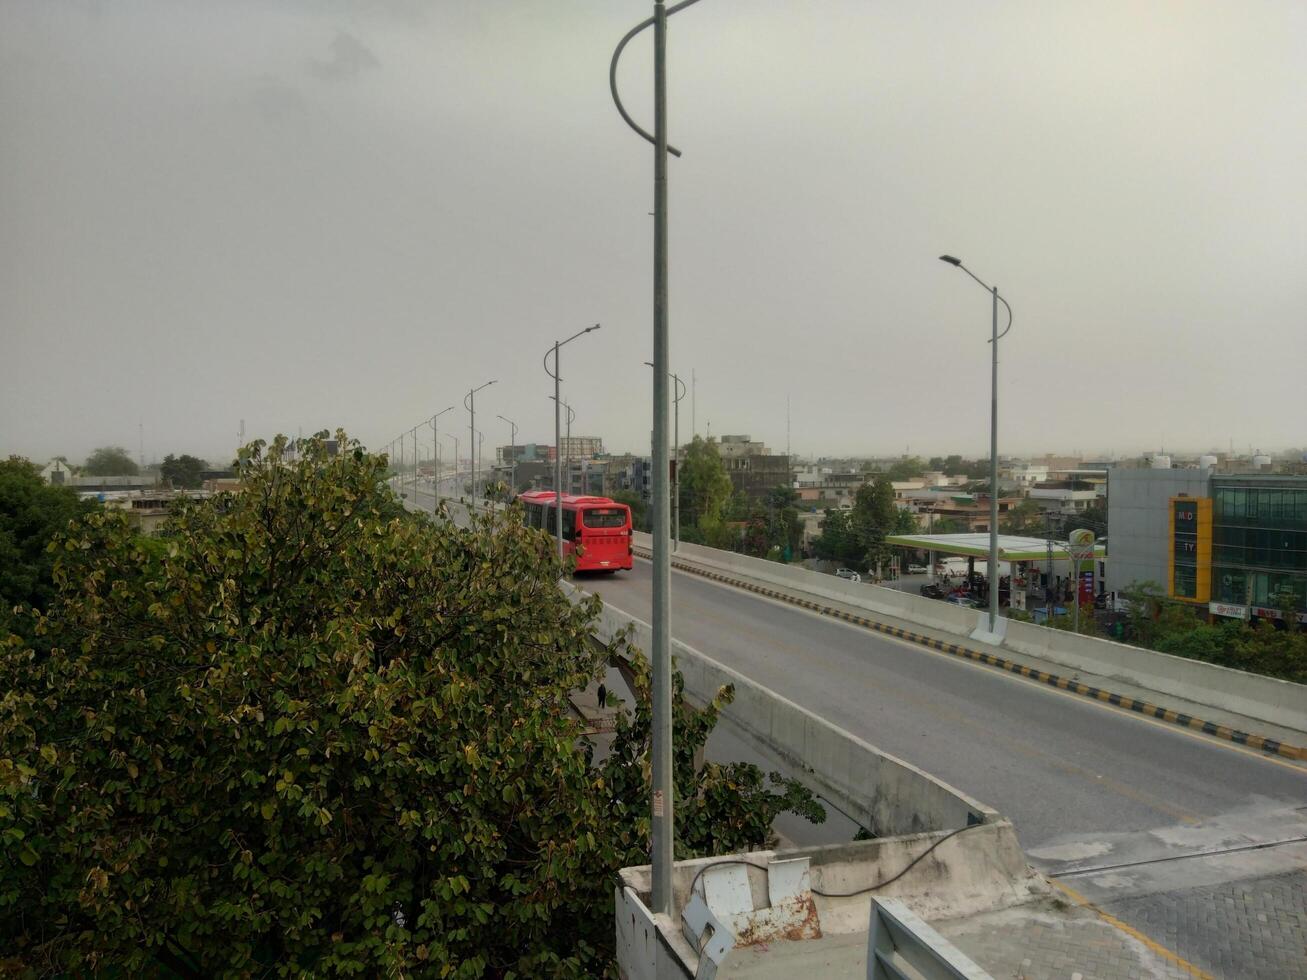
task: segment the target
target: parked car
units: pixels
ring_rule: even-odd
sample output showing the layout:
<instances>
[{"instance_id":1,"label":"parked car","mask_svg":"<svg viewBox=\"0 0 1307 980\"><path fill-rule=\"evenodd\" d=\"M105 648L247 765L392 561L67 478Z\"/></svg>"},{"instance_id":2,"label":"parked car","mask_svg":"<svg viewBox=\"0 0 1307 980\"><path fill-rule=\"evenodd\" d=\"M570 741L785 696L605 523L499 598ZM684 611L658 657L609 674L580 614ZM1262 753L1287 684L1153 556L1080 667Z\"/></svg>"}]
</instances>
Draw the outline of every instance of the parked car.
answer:
<instances>
[{"instance_id":1,"label":"parked car","mask_svg":"<svg viewBox=\"0 0 1307 980\"><path fill-rule=\"evenodd\" d=\"M911 564L908 567L908 573L912 575L923 575L928 573L927 567L923 565Z\"/></svg>"},{"instance_id":2,"label":"parked car","mask_svg":"<svg viewBox=\"0 0 1307 980\"><path fill-rule=\"evenodd\" d=\"M861 575L852 569L844 568L839 568L835 573L837 577L856 583L861 582Z\"/></svg>"},{"instance_id":3,"label":"parked car","mask_svg":"<svg viewBox=\"0 0 1307 980\"><path fill-rule=\"evenodd\" d=\"M946 601L952 604L970 608L974 608L975 606L972 600L967 595L951 595L947 597Z\"/></svg>"}]
</instances>

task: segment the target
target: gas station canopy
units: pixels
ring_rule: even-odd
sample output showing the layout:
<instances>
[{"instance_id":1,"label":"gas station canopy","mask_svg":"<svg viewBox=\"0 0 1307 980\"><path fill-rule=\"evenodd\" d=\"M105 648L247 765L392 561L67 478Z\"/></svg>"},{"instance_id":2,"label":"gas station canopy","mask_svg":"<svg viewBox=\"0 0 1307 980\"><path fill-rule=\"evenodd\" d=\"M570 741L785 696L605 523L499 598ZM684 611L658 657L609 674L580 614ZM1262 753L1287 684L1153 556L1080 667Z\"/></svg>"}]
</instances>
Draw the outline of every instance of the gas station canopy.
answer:
<instances>
[{"instance_id":1,"label":"gas station canopy","mask_svg":"<svg viewBox=\"0 0 1307 980\"><path fill-rule=\"evenodd\" d=\"M979 533L890 535L885 539L887 544L935 552L941 554L980 558L988 558L990 551L990 536L988 532ZM1047 539L1002 534L997 536L998 554L999 561L1025 561L1046 560L1050 555ZM1056 560L1070 560L1066 542L1054 540L1052 544L1051 557ZM1106 558L1106 545L1095 545L1095 556L1100 559Z\"/></svg>"}]
</instances>

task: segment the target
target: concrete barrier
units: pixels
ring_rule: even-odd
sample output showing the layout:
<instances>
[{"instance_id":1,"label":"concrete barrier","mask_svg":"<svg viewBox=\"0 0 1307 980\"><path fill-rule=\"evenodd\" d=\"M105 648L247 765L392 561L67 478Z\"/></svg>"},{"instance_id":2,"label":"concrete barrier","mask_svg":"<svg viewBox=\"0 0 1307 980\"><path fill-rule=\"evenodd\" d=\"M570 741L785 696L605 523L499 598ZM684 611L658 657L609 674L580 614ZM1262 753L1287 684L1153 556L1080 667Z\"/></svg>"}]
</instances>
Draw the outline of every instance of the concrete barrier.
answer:
<instances>
[{"instance_id":1,"label":"concrete barrier","mask_svg":"<svg viewBox=\"0 0 1307 980\"><path fill-rule=\"evenodd\" d=\"M1003 647L1045 662L1107 677L1182 699L1307 733L1307 686L1296 683L1033 624L1009 621ZM843 603L949 633L965 644L976 623L976 611L896 590L850 582L809 570L683 542L674 559L712 570ZM636 545L647 550L652 546L649 534L636 534Z\"/></svg>"},{"instance_id":2,"label":"concrete barrier","mask_svg":"<svg viewBox=\"0 0 1307 980\"><path fill-rule=\"evenodd\" d=\"M1307 686L1199 661L1192 660L1098 638L1084 636L1027 623L1010 622L1004 647L1059 665L1112 678L1208 706L1226 710L1302 732L1307 732Z\"/></svg>"},{"instance_id":3,"label":"concrete barrier","mask_svg":"<svg viewBox=\"0 0 1307 980\"><path fill-rule=\"evenodd\" d=\"M799 779L862 825L883 836L947 830L1001 819L999 813L921 770L882 751L689 646L674 641L672 655L685 680L685 690L695 701L708 702L723 685L734 684L735 700L722 711L723 718L793 766ZM631 643L645 652L651 647L652 638L650 625L606 606L596 626L596 637L608 644L621 629L632 628Z\"/></svg>"},{"instance_id":4,"label":"concrete barrier","mask_svg":"<svg viewBox=\"0 0 1307 980\"><path fill-rule=\"evenodd\" d=\"M674 557L674 561L687 561L699 566L803 592L810 595L856 605L867 610L966 636L976 627L977 611L901 591L863 583L856 583L795 566L683 542ZM635 535L635 545L648 551L651 547L650 535L639 533Z\"/></svg>"}]
</instances>

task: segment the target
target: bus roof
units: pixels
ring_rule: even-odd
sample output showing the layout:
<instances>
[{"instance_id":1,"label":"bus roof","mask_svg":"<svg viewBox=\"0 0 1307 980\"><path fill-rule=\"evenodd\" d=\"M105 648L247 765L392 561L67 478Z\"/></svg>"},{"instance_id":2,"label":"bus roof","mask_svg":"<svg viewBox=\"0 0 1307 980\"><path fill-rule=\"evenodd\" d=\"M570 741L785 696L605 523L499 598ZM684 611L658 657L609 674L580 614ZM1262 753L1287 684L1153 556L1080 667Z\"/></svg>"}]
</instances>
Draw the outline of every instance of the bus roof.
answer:
<instances>
[{"instance_id":1,"label":"bus roof","mask_svg":"<svg viewBox=\"0 0 1307 980\"><path fill-rule=\"evenodd\" d=\"M562 506L569 508L599 506L606 506L625 507L626 505L614 501L609 498L600 496L562 494ZM538 490L521 493L518 499L529 503L546 504L553 505L557 498L554 491L544 490Z\"/></svg>"}]
</instances>

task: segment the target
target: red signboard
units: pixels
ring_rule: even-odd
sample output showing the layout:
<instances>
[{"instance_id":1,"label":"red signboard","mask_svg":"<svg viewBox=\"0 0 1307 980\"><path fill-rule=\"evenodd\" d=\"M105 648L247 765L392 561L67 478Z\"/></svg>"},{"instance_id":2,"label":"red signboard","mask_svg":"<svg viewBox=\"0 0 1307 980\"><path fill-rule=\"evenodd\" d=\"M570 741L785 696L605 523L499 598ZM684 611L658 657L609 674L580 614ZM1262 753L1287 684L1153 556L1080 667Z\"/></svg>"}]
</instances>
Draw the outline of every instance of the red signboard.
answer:
<instances>
[{"instance_id":1,"label":"red signboard","mask_svg":"<svg viewBox=\"0 0 1307 980\"><path fill-rule=\"evenodd\" d=\"M1082 570L1079 574L1079 592L1078 601L1081 605L1094 603L1094 596L1095 576L1094 572L1091 568Z\"/></svg>"}]
</instances>

